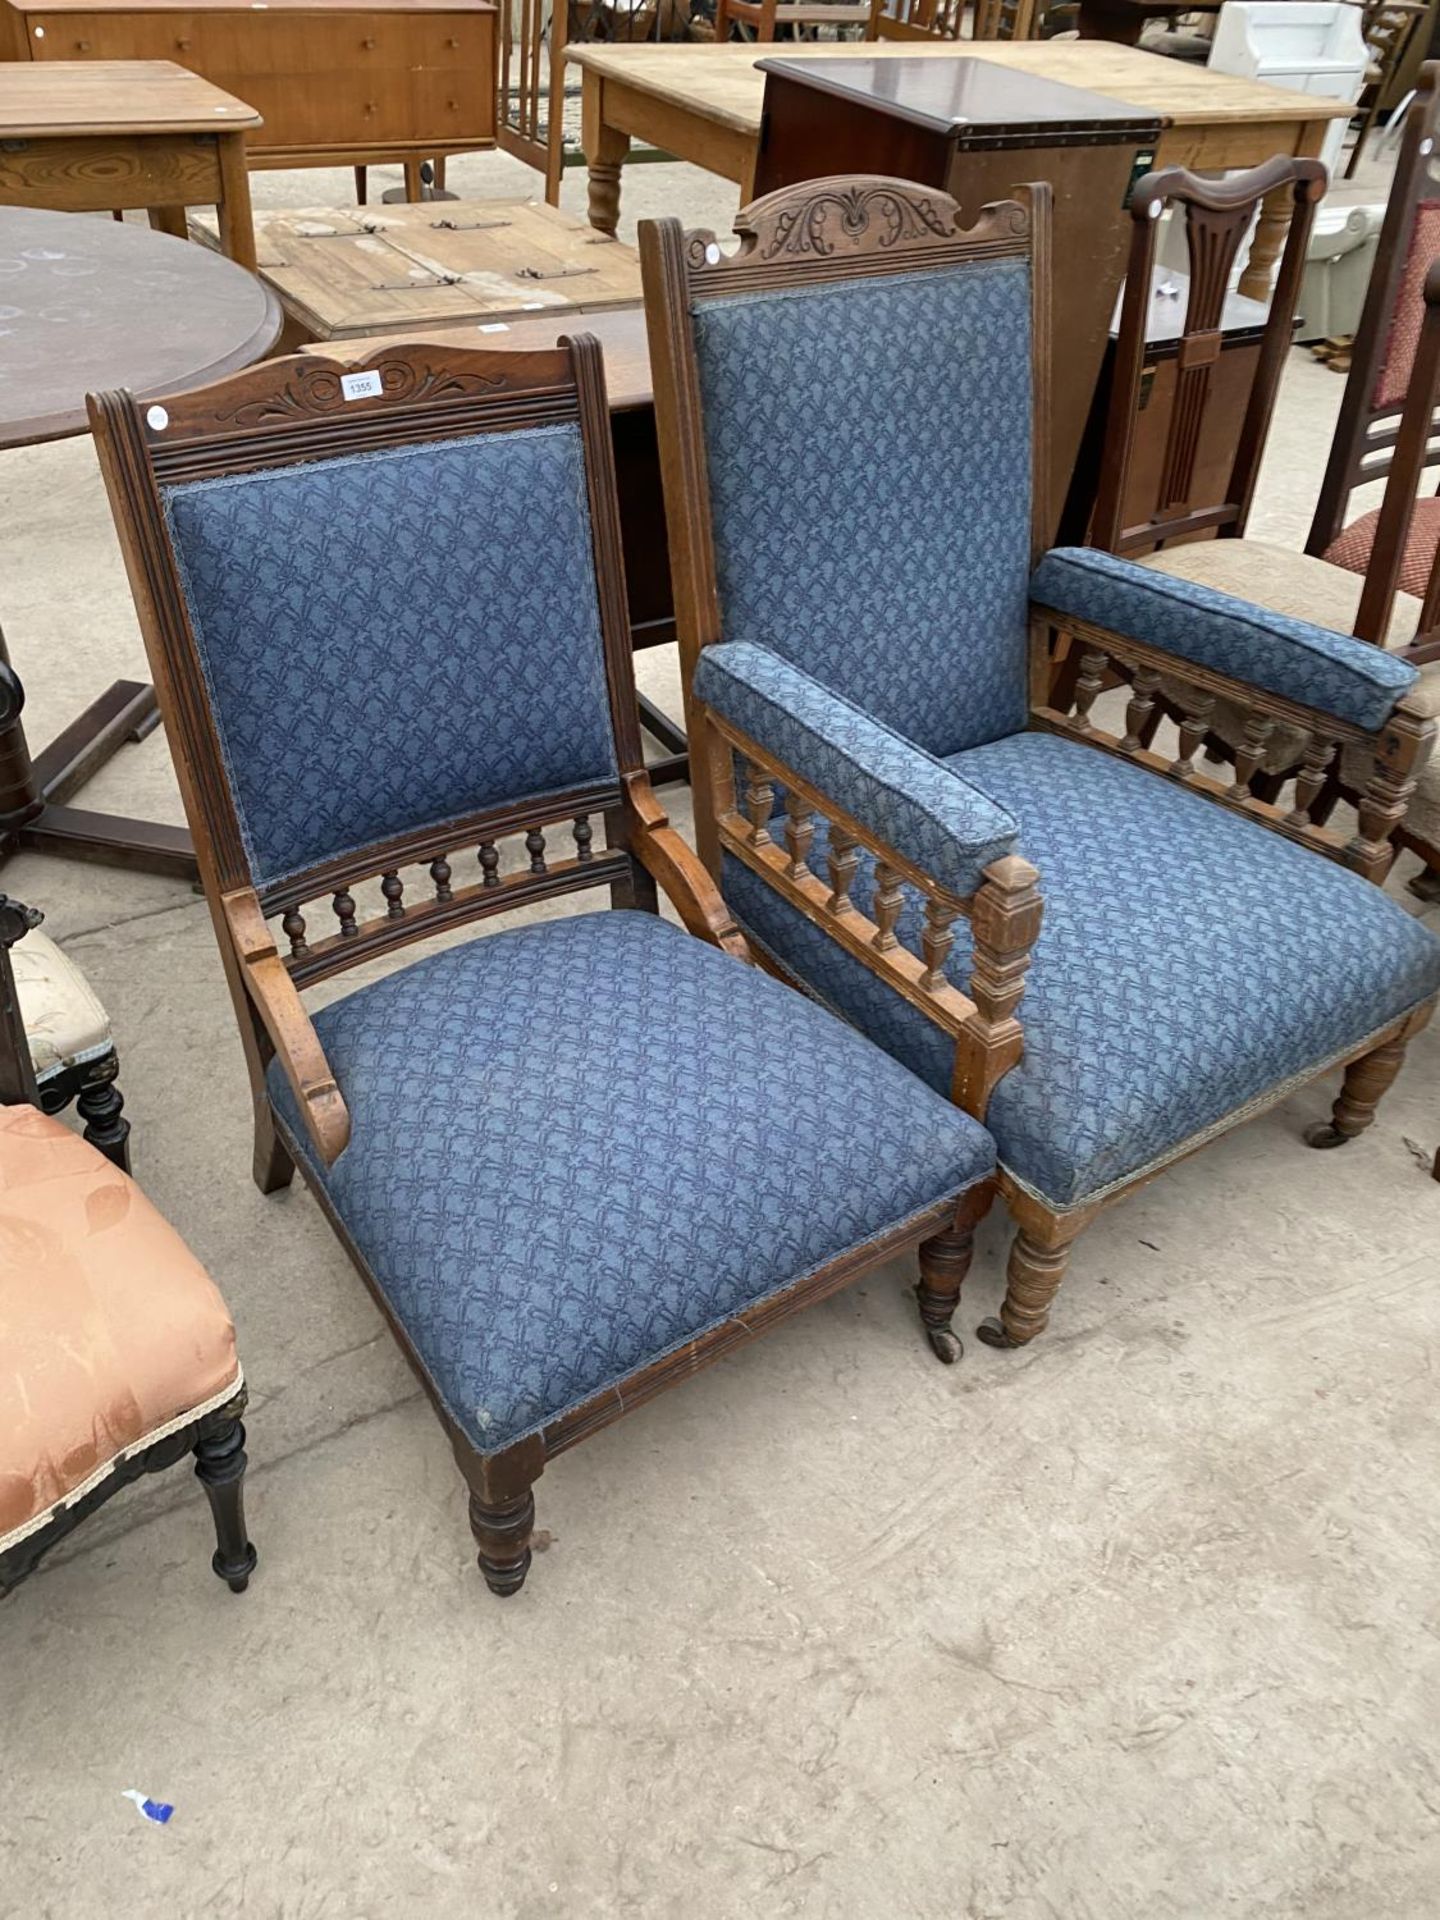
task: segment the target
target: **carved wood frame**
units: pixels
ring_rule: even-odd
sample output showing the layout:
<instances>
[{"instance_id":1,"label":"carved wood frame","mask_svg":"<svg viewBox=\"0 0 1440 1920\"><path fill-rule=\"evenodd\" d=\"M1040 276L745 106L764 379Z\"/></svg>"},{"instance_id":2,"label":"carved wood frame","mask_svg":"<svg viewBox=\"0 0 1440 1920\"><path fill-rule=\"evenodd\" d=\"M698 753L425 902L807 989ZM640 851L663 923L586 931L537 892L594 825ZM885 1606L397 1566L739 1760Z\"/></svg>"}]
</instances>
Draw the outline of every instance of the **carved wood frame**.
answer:
<instances>
[{"instance_id":1,"label":"carved wood frame","mask_svg":"<svg viewBox=\"0 0 1440 1920\"><path fill-rule=\"evenodd\" d=\"M740 247L727 255L709 231L684 232L677 220L642 221L639 236L700 849L708 869L718 877L722 852L741 861L957 1043L952 1097L981 1120L995 1084L1023 1055L1023 1025L1016 1016L1041 919L1043 875L1015 855L993 864L969 901L949 892L780 760L695 698L694 677L702 649L723 639L697 361L691 319L692 302L1009 255L1031 259L1033 394L1031 562L1039 561L1050 525L1043 483L1049 434L1050 348L1050 193L1044 184L1017 190L1023 201L989 205L969 231L948 195L871 175L797 183L743 207L735 222ZM1074 737L1179 782L1379 881L1394 857L1389 839L1432 745L1436 726L1404 701L1377 736L1042 606L1031 609L1030 726ZM999 1185L1019 1226L998 1344L1016 1344L1042 1330L1073 1239L1103 1207L1204 1144L1193 1140L1096 1201L1053 1207L1000 1168ZM1260 714L1228 789L1192 767L1204 730L1189 729L1174 763L1151 751L1146 724L1164 676L1193 688L1201 708L1223 691ZM1248 792L1266 739L1278 719L1322 734L1329 748L1322 766L1308 765L1288 814ZM1376 775L1362 801L1360 829L1347 841L1309 818L1326 769L1342 743L1364 740L1376 753ZM1138 682L1122 737L1105 734L1088 713L1110 670ZM942 977L951 923L962 912L972 919L975 961L968 998ZM925 900L924 963L895 940L902 884ZM876 919L861 917L847 893L859 845L876 858ZM1051 704L1056 657L1075 644L1085 653L1072 711ZM1356 1062L1402 1043L1431 1013L1427 1005L1356 1049ZM830 823L829 885L811 871L806 860L817 811ZM770 815L776 781L803 803L781 824ZM1308 202L1314 176L1307 164L1296 186ZM733 772L737 754L748 771L738 800Z\"/></svg>"},{"instance_id":2,"label":"carved wood frame","mask_svg":"<svg viewBox=\"0 0 1440 1920\"><path fill-rule=\"evenodd\" d=\"M710 231L684 232L677 220L642 221L639 237L691 761L698 845L708 870L718 878L722 851L743 861L944 1030L957 1046L951 1091L966 1110L983 1119L990 1091L1022 1052L1017 1008L1041 916L1034 867L1013 856L994 863L975 895L967 899L940 886L758 744L745 738L693 696L694 675L702 649L722 637L697 364L689 315L691 302L1007 258L1027 260L1031 269L1033 389L1031 559L1043 552L1049 523L1046 490L1049 416L1050 188L1045 182L1017 189L1017 199L990 204L968 228L950 195L881 176L850 176L784 188L753 203L737 216L738 249L726 254ZM747 822L737 804L732 769L735 751L827 818L831 828L831 886L812 874L795 850L780 856L758 816ZM879 924L861 917L846 893L846 861L855 845L866 846L885 872L918 889L927 903L927 961L923 965L893 937L900 897ZM949 985L940 971L959 914L972 919L975 961L968 998Z\"/></svg>"},{"instance_id":3,"label":"carved wood frame","mask_svg":"<svg viewBox=\"0 0 1440 1920\"><path fill-rule=\"evenodd\" d=\"M994 1183L986 1180L842 1256L495 1454L480 1455L445 1407L417 1351L344 1227L311 1163L333 1164L349 1140L350 1117L299 988L439 931L584 887L608 886L614 904L658 910L656 888L663 889L688 931L752 965L753 956L697 856L671 826L644 770L634 686L615 479L600 343L583 333L546 352L489 352L397 343L352 366L301 356L269 362L213 386L168 400L159 422L126 392L90 396L90 416L250 1071L256 1118L256 1177L267 1191L287 1182L297 1163L438 1412L471 1493L471 1522L491 1589L511 1593L523 1582L533 1510L529 1489L549 1458L762 1331L904 1250L920 1248L922 1321L942 1353L976 1224L991 1203ZM266 888L253 885L158 490L169 481L267 469L367 450L557 422L578 422L584 451L609 704L619 764L616 781L411 831ZM313 946L291 918L302 901L431 858L436 897L413 906L388 890L386 912ZM525 830L532 871L453 890L446 853ZM552 864L532 847L535 833L578 812L602 814L610 847ZM301 1138L269 1104L264 1074L278 1056L306 1125ZM381 391L349 400L341 379L374 371ZM282 954L269 922L278 914L291 946Z\"/></svg>"}]
</instances>

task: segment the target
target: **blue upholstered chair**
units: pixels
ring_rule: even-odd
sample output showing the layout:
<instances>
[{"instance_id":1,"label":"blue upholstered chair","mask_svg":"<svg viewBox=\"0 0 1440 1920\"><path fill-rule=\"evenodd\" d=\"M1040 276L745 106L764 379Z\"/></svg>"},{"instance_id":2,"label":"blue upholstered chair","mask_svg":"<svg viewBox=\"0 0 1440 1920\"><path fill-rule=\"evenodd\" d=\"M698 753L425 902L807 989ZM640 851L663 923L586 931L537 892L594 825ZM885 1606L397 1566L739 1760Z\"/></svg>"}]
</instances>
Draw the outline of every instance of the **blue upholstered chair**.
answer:
<instances>
[{"instance_id":1,"label":"blue upholstered chair","mask_svg":"<svg viewBox=\"0 0 1440 1920\"><path fill-rule=\"evenodd\" d=\"M488 354L394 347L352 373L325 361L283 360L148 410L125 394L92 397L91 412L255 1088L256 1176L266 1192L289 1183L297 1161L429 1392L467 1480L481 1567L495 1593L517 1591L529 1566L534 1481L549 1458L783 1317L896 1254L919 1248L921 1321L944 1358L959 1353L949 1322L992 1184L994 1149L984 1129L855 1033L758 968L695 855L668 825L642 767L599 344L587 336L563 351ZM300 989L483 917L602 888L617 909L545 918L432 954L309 1014ZM657 881L685 926L659 918Z\"/></svg>"},{"instance_id":2,"label":"blue upholstered chair","mask_svg":"<svg viewBox=\"0 0 1440 1920\"><path fill-rule=\"evenodd\" d=\"M1317 1074L1344 1066L1343 1090L1310 1144L1340 1145L1364 1129L1440 988L1440 945L1381 890L1397 824L1435 730L1411 696L1415 671L1378 649L1096 551L1045 551L1049 190L988 208L969 231L943 194L871 177L813 182L776 192L741 212L736 253L666 220L640 228L702 854L738 921L775 966L989 1126L1017 1225L1002 1316L981 1330L996 1345L1022 1344L1043 1330L1075 1237L1103 1204ZM1372 770L1352 831L1333 831L1311 816L1338 750L1365 750ZM1311 749L1274 806L1249 792L1271 728L1300 725ZM1245 703L1247 731L1223 780L1196 766L1207 713L1220 695ZM1148 744L1161 675L1187 688L1186 722L1164 746ZM1112 723L1097 699L1113 672L1128 684ZM1078 648L1079 673L1057 671Z\"/></svg>"}]
</instances>

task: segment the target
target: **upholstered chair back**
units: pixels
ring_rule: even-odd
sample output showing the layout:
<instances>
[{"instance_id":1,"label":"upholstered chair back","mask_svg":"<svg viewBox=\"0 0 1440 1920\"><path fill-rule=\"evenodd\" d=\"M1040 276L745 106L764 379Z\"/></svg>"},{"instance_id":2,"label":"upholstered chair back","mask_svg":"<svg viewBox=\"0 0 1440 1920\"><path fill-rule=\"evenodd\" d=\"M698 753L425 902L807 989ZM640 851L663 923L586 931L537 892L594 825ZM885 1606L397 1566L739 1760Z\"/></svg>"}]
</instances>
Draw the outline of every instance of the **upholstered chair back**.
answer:
<instances>
[{"instance_id":1,"label":"upholstered chair back","mask_svg":"<svg viewBox=\"0 0 1440 1920\"><path fill-rule=\"evenodd\" d=\"M342 455L160 486L161 504L253 883L261 888L376 842L474 813L616 778L580 427L572 420Z\"/></svg>"},{"instance_id":2,"label":"upholstered chair back","mask_svg":"<svg viewBox=\"0 0 1440 1920\"><path fill-rule=\"evenodd\" d=\"M927 270L867 274L691 300L723 639L757 641L924 748L941 757L1010 734L1026 724L1027 582L1031 549L1032 353L1031 259L974 257Z\"/></svg>"}]
</instances>

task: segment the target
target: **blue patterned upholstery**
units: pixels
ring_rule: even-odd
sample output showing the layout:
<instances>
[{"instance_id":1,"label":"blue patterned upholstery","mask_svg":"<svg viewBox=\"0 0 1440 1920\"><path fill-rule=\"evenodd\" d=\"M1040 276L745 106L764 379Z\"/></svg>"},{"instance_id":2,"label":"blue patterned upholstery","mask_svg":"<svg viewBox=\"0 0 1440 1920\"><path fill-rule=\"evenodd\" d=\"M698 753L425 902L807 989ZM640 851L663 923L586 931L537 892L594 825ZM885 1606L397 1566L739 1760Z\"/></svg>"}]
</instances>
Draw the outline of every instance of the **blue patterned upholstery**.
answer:
<instances>
[{"instance_id":1,"label":"blue patterned upholstery","mask_svg":"<svg viewBox=\"0 0 1440 1920\"><path fill-rule=\"evenodd\" d=\"M315 1024L352 1115L352 1142L328 1172L312 1166L454 1418L480 1452L491 1454L723 1320L990 1173L994 1148L984 1131L863 1039L772 979L648 914L608 911L502 932L431 957L318 1012ZM305 1147L286 1081L272 1069L270 1097Z\"/></svg>"},{"instance_id":2,"label":"blue patterned upholstery","mask_svg":"<svg viewBox=\"0 0 1440 1920\"><path fill-rule=\"evenodd\" d=\"M562 425L397 449L170 487L163 501L254 880L270 882L383 837L502 802L615 777L579 431Z\"/></svg>"},{"instance_id":3,"label":"blue patterned upholstery","mask_svg":"<svg viewBox=\"0 0 1440 1920\"><path fill-rule=\"evenodd\" d=\"M1054 549L1043 558L1033 576L1032 595L1036 603L1066 613L1368 729L1379 729L1418 678L1418 670L1380 648L1300 619L1269 610L1225 592L1150 569L1129 560L1093 549Z\"/></svg>"},{"instance_id":4,"label":"blue patterned upholstery","mask_svg":"<svg viewBox=\"0 0 1440 1920\"><path fill-rule=\"evenodd\" d=\"M1045 917L1020 1010L1026 1055L995 1089L987 1117L1003 1165L1057 1208L1078 1204L1158 1161L1274 1089L1345 1052L1440 988L1440 943L1379 889L1306 849L1126 762L1059 737L1033 732L962 753L951 764L1022 822L1018 850L1040 868ZM733 859L724 888L741 921L809 988L938 1090L948 1087L954 1052L945 1035ZM961 922L947 974L964 991L969 978L968 924ZM912 893L900 936L918 952L919 918ZM863 910L874 893L868 861L851 892Z\"/></svg>"},{"instance_id":5,"label":"blue patterned upholstery","mask_svg":"<svg viewBox=\"0 0 1440 1920\"><path fill-rule=\"evenodd\" d=\"M695 693L704 701L941 884L964 897L975 891L989 862L1013 850L1017 828L1013 818L957 776L949 766L902 739L777 655L747 641L706 647L695 675Z\"/></svg>"},{"instance_id":6,"label":"blue patterned upholstery","mask_svg":"<svg viewBox=\"0 0 1440 1920\"><path fill-rule=\"evenodd\" d=\"M913 743L939 756L1012 732L1025 724L1031 432L1029 269L1024 261L999 261L700 302L694 319L724 638L767 646Z\"/></svg>"}]
</instances>

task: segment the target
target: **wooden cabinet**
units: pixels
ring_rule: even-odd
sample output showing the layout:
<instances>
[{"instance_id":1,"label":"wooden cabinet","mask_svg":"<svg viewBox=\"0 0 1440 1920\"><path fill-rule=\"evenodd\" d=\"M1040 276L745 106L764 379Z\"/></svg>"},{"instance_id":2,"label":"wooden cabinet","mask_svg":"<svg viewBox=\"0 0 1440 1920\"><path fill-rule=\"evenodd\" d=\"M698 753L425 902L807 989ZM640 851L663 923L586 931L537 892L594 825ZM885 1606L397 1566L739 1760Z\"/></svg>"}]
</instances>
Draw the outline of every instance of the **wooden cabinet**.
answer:
<instances>
[{"instance_id":1,"label":"wooden cabinet","mask_svg":"<svg viewBox=\"0 0 1440 1920\"><path fill-rule=\"evenodd\" d=\"M16 53L34 60L170 60L192 70L254 107L265 123L248 148L251 165L345 164L429 156L492 147L495 139L495 7L492 0L373 0L361 7L348 0L271 0L263 7L235 4L235 0L192 0L185 6L138 0L5 0Z\"/></svg>"},{"instance_id":2,"label":"wooden cabinet","mask_svg":"<svg viewBox=\"0 0 1440 1920\"><path fill-rule=\"evenodd\" d=\"M1051 401L1052 464L1049 503L1052 521L1065 501L1105 349L1109 322L1123 273L1130 224L1125 212L1133 179L1151 166L1163 123L1159 115L1104 96L974 58L816 58L759 61L767 77L755 189L757 195L803 180L844 173L882 174L937 186L958 200L966 219L1027 181L1049 181L1054 197L1052 272L1053 383Z\"/></svg>"}]
</instances>

